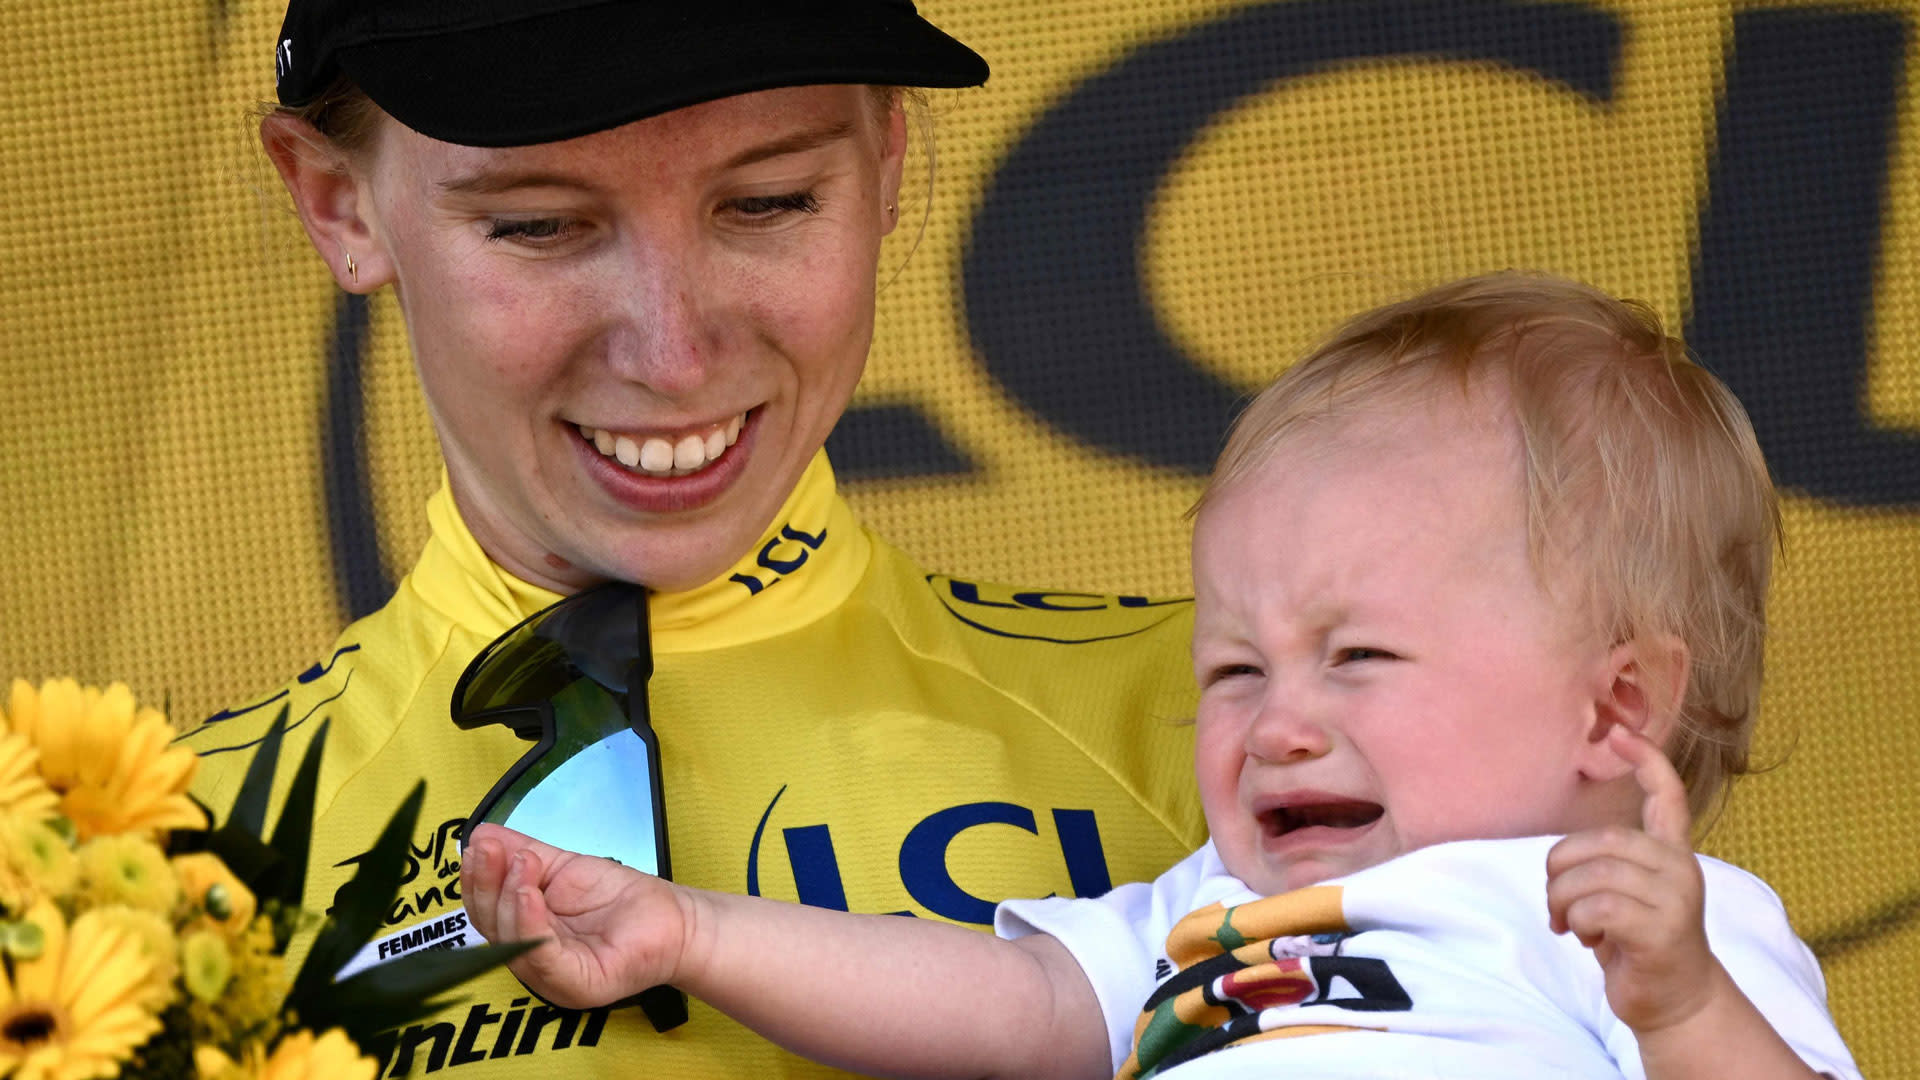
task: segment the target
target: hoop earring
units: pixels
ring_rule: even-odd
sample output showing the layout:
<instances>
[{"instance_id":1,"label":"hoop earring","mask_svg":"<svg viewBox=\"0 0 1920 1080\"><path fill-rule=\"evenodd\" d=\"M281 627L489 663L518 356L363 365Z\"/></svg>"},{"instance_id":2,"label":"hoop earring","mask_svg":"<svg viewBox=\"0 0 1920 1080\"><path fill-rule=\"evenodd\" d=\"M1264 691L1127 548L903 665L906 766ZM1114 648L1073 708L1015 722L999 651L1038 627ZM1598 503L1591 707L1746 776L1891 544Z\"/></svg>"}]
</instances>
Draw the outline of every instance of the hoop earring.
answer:
<instances>
[{"instance_id":1,"label":"hoop earring","mask_svg":"<svg viewBox=\"0 0 1920 1080\"><path fill-rule=\"evenodd\" d=\"M354 284L358 284L357 265L355 260L351 253L347 252L345 256L346 260L346 267L349 274L350 278Z\"/></svg>"}]
</instances>

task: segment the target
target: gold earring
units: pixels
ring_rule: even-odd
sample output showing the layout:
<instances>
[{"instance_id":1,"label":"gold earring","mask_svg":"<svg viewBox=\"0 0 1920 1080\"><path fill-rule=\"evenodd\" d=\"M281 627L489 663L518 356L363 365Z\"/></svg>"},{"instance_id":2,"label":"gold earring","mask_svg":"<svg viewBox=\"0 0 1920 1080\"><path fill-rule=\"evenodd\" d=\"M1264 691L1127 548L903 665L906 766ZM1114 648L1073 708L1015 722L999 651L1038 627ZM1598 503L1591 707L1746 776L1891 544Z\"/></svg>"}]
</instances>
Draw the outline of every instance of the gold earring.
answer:
<instances>
[{"instance_id":1,"label":"gold earring","mask_svg":"<svg viewBox=\"0 0 1920 1080\"><path fill-rule=\"evenodd\" d=\"M895 213L895 204L889 200L885 207L886 213L890 216Z\"/></svg>"},{"instance_id":2,"label":"gold earring","mask_svg":"<svg viewBox=\"0 0 1920 1080\"><path fill-rule=\"evenodd\" d=\"M357 265L355 260L351 253L347 251L346 256L346 267L353 284L358 284L357 269Z\"/></svg>"}]
</instances>

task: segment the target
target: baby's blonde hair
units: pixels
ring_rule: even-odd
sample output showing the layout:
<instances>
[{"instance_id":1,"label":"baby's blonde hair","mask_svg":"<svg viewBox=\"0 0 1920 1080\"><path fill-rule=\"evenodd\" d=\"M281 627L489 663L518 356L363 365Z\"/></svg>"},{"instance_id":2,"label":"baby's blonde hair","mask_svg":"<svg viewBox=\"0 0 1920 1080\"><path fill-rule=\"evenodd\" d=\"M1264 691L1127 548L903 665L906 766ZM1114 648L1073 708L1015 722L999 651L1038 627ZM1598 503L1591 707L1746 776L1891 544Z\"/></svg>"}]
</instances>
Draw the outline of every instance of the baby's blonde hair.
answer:
<instances>
[{"instance_id":1,"label":"baby's blonde hair","mask_svg":"<svg viewBox=\"0 0 1920 1080\"><path fill-rule=\"evenodd\" d=\"M1767 587L1780 534L1777 498L1747 413L1722 382L1693 361L1646 304L1616 299L1590 286L1548 276L1507 272L1461 280L1360 315L1260 393L1237 419L1199 505L1259 468L1283 439L1309 425L1340 420L1362 407L1408 400L1450 382L1465 395L1490 384L1511 414L1522 446L1530 553L1544 586L1571 581L1606 639L1616 643L1675 635L1688 646L1691 669L1668 753L1685 783L1696 820L1715 806L1732 777L1745 772L1761 682Z\"/></svg>"}]
</instances>

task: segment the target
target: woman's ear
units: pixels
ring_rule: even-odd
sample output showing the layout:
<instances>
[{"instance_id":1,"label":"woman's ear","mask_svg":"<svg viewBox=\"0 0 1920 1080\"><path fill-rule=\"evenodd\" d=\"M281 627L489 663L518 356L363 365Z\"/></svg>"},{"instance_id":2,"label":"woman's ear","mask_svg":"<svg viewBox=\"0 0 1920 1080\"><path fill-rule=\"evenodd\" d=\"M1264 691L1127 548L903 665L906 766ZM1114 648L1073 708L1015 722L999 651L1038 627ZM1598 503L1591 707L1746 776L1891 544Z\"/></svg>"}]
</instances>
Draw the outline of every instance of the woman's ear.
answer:
<instances>
[{"instance_id":1,"label":"woman's ear","mask_svg":"<svg viewBox=\"0 0 1920 1080\"><path fill-rule=\"evenodd\" d=\"M1607 732L1616 725L1626 726L1664 749L1677 723L1688 683L1690 654L1685 642L1670 633L1632 639L1610 650L1596 687L1593 725L1587 734L1580 772L1587 779L1605 783L1633 773L1633 766L1608 747Z\"/></svg>"},{"instance_id":2,"label":"woman's ear","mask_svg":"<svg viewBox=\"0 0 1920 1080\"><path fill-rule=\"evenodd\" d=\"M391 264L366 211L367 195L364 178L351 169L343 153L303 119L275 114L262 119L260 132L263 148L279 174L313 246L327 264L340 288L353 293L368 294L392 279Z\"/></svg>"},{"instance_id":3,"label":"woman's ear","mask_svg":"<svg viewBox=\"0 0 1920 1080\"><path fill-rule=\"evenodd\" d=\"M897 97L893 108L889 111L884 138L880 183L884 206L883 232L890 233L898 223L900 216L900 199L907 142L907 118L903 99Z\"/></svg>"}]
</instances>

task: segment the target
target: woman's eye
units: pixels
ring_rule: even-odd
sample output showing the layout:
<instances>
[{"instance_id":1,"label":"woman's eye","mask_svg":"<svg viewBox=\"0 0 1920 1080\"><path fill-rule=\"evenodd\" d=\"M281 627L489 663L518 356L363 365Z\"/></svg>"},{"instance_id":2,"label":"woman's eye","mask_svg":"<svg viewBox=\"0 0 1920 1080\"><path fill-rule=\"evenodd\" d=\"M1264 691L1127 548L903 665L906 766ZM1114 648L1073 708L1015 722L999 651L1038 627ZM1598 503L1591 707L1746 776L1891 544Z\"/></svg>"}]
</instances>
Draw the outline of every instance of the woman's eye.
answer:
<instances>
[{"instance_id":1,"label":"woman's eye","mask_svg":"<svg viewBox=\"0 0 1920 1080\"><path fill-rule=\"evenodd\" d=\"M487 241L511 240L536 245L552 244L567 239L573 231L572 222L557 218L537 218L533 219L490 219Z\"/></svg>"},{"instance_id":2,"label":"woman's eye","mask_svg":"<svg viewBox=\"0 0 1920 1080\"><path fill-rule=\"evenodd\" d=\"M747 218L756 219L772 218L791 213L816 214L821 207L818 200L812 191L799 191L780 195L739 197L728 201L724 206L734 213Z\"/></svg>"},{"instance_id":3,"label":"woman's eye","mask_svg":"<svg viewBox=\"0 0 1920 1080\"><path fill-rule=\"evenodd\" d=\"M1395 659L1394 655L1386 650L1370 647L1358 646L1342 648L1336 652L1335 663L1340 664L1358 661Z\"/></svg>"}]
</instances>

